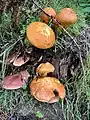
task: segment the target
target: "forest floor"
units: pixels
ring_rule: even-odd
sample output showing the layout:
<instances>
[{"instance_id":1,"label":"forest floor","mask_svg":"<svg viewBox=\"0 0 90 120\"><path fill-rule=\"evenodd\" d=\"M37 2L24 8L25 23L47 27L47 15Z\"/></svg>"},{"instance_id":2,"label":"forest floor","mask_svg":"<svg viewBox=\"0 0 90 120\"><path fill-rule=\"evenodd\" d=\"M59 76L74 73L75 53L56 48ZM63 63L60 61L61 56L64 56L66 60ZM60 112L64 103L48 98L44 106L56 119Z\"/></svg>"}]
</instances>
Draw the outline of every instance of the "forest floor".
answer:
<instances>
[{"instance_id":1,"label":"forest floor","mask_svg":"<svg viewBox=\"0 0 90 120\"><path fill-rule=\"evenodd\" d=\"M41 7L44 8L49 6L54 8L58 14L59 10L65 7L69 7L73 8L76 12L78 16L78 20L79 21L66 30L73 36L74 42L71 38L67 33L59 31L59 30L54 28L52 23L48 25L55 31L57 41L55 46L49 49L43 50L34 47L27 42L26 33L26 29L29 24L36 21L41 21L40 17L42 12L33 2L32 0L18 0L12 1L14 0L5 1L1 0L0 3L0 120L89 120L90 116L90 89L90 26L89 22L90 18L90 4L89 0L60 0L54 1L56 0L38 0L34 1ZM59 79L61 83L65 84L66 94L65 99L58 102L52 104L39 102L30 95L29 85L36 73L35 72L37 66L43 62L49 62L53 64L55 68L55 70L52 74L48 74L48 76L53 76ZM12 73L13 74L17 73L22 70L26 70L29 72L30 76L27 83L25 89L24 87L16 90L7 90L2 87L2 82L4 77ZM14 53L16 52L25 57L27 56L30 58L29 61L20 67L16 67L11 64L6 64L6 60L10 54ZM79 46L79 51L77 46L77 45ZM77 44L76 46L75 41Z\"/></svg>"}]
</instances>

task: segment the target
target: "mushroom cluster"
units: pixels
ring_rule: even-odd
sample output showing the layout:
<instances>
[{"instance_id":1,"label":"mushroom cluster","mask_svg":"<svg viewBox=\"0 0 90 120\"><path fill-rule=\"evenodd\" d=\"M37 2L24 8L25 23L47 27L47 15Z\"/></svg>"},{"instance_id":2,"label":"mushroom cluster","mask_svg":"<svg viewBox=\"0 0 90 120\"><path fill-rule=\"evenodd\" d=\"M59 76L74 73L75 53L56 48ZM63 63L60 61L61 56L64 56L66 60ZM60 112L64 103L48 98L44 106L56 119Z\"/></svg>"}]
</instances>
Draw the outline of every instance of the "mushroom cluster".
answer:
<instances>
[{"instance_id":1,"label":"mushroom cluster","mask_svg":"<svg viewBox=\"0 0 90 120\"><path fill-rule=\"evenodd\" d=\"M27 37L30 43L34 46L40 49L45 49L50 48L54 46L56 41L55 38L55 34L52 28L47 25L49 23L50 19L50 17L55 19L58 22L65 28L73 24L77 21L77 16L75 12L74 12L72 8L65 8L61 10L57 15L56 12L53 8L48 7L44 9L44 13L42 13L41 18L43 22L37 21L39 22L33 22L28 26L26 31ZM44 63L42 63L37 67L36 71L37 75L32 81L29 86L30 86L30 91L32 96L34 96L37 100L42 102L53 103L59 101L60 97L62 99L64 99L66 93L65 88L65 87L57 78L48 76L47 74L54 71L55 69L53 65L48 62ZM18 89L25 85L28 80L29 75L30 76L27 70L25 70L16 74L7 76L3 79L2 86L3 88L8 89ZM8 62L13 63L14 66L19 66L19 67L28 62L30 58L27 55L26 58L22 58L24 57L19 55L15 53L13 54L12 54L8 60ZM43 23L44 22L46 23Z\"/></svg>"},{"instance_id":2,"label":"mushroom cluster","mask_svg":"<svg viewBox=\"0 0 90 120\"><path fill-rule=\"evenodd\" d=\"M66 28L71 25L75 23L77 20L77 16L75 12L74 12L72 8L65 8L61 10L57 15L56 12L53 8L49 7L48 7L44 9L42 14L41 16L41 20L44 22L34 22L29 25L27 29L27 35L28 39L32 45L36 47L41 49L45 49L53 47L55 44L55 34L53 30L47 25L49 22L51 18L53 18L52 20L56 23L54 24L60 23L62 27ZM50 72L53 72L55 68L54 67L53 65L48 62L46 63L42 63L37 67L36 72L38 75L38 76L34 78L30 84L31 95L35 97L38 100L44 102L53 103L57 101L61 98L62 100L65 96L65 88L63 84L57 79L54 77L49 77L46 75Z\"/></svg>"},{"instance_id":3,"label":"mushroom cluster","mask_svg":"<svg viewBox=\"0 0 90 120\"><path fill-rule=\"evenodd\" d=\"M41 20L44 22L37 21L39 22L33 22L29 25L28 26L26 31L27 37L30 43L34 46L40 49L45 49L53 47L55 44L55 34L52 28L47 25L49 23L50 19L52 19L55 26L58 26L58 23L62 25L63 28L66 28L73 24L77 21L77 16L73 9L71 8L64 8L60 10L58 14L56 14L56 12L53 8L49 7L48 7L44 9L42 14L41 15Z\"/></svg>"},{"instance_id":4,"label":"mushroom cluster","mask_svg":"<svg viewBox=\"0 0 90 120\"><path fill-rule=\"evenodd\" d=\"M61 83L60 82L57 78L53 77L49 77L48 78L47 73L52 72L53 72L55 68L54 67L53 65L48 62L46 63L42 63L37 67L36 71L40 76L35 77L30 84L30 89L32 97L33 96L39 101L43 102L52 103L59 101L60 97L62 100L65 96L65 88L63 84Z\"/></svg>"}]
</instances>

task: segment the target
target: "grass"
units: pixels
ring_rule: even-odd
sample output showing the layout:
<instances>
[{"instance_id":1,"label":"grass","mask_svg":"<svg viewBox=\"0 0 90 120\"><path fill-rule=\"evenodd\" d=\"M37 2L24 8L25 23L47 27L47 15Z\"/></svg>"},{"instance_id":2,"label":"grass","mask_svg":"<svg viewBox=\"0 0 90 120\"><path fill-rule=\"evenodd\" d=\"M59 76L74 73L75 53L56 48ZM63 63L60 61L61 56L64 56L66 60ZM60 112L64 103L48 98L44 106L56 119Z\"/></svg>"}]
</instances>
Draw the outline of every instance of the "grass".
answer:
<instances>
[{"instance_id":1,"label":"grass","mask_svg":"<svg viewBox=\"0 0 90 120\"><path fill-rule=\"evenodd\" d=\"M1 37L0 44L0 70L1 68L0 75L0 81L2 81L2 80L6 74L7 73L6 68L7 67L5 63L6 58L8 55L10 51L11 51L18 41L21 42L24 34L26 30L27 25L32 22L40 20L40 11L37 7L33 6L31 10L29 7L30 2L27 0L26 1L22 8L19 18L19 27L18 31L15 31L13 27L12 29L12 20L11 15L12 13L10 9L8 12L6 12L1 14L0 17L0 39ZM85 62L84 66L85 68L85 72L86 80L85 80L82 72L81 75L78 76L78 75L74 77L72 82L66 81L65 86L66 84L67 95L65 100L66 102L63 101L58 103L58 105L59 103L62 107L64 118L66 120L89 120L89 116L90 96L90 55ZM83 6L81 5L85 2L81 0L68 0L70 1L64 0L56 0L58 1L53 0L47 1L49 0L44 0L42 1L38 0L38 5L39 3L42 8L49 6L52 6L57 12L64 7L72 7L77 13L79 17L78 22L74 25L71 27L70 27L68 31L73 35L73 34L76 35L80 34L80 32L86 25L85 15L86 15L85 11L83 11ZM17 106L20 104L28 104L32 106L32 110L35 103L31 102L33 101L33 99L29 94L27 90L21 89L14 91L15 90L10 91L0 88L0 106L1 104L3 108L5 113L5 120L7 116L7 113L10 111L12 114ZM57 50L59 45L60 48L60 44L63 45L60 43L61 42L57 43ZM60 37L58 33L57 35L57 41L59 37ZM77 4L80 3L81 7ZM32 112L36 112L37 115L37 110ZM39 113L41 117L41 115L43 114ZM88 5L88 0L87 3Z\"/></svg>"}]
</instances>

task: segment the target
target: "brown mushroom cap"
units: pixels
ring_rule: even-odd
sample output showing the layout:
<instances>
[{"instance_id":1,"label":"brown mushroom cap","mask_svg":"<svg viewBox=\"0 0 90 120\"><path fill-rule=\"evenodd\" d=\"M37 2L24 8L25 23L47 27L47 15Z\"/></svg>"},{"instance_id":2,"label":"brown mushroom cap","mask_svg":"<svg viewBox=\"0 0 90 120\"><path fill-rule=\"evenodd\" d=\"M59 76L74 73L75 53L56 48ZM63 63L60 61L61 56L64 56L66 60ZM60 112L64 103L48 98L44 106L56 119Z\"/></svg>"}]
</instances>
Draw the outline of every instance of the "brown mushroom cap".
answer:
<instances>
[{"instance_id":1,"label":"brown mushroom cap","mask_svg":"<svg viewBox=\"0 0 90 120\"><path fill-rule=\"evenodd\" d=\"M27 36L29 40L32 45L38 48L43 49L51 48L55 43L55 34L51 28L46 24L42 22L34 22L30 24L27 29Z\"/></svg>"},{"instance_id":2,"label":"brown mushroom cap","mask_svg":"<svg viewBox=\"0 0 90 120\"><path fill-rule=\"evenodd\" d=\"M65 88L63 84L61 84L59 80L53 77L42 77L38 78L34 78L30 85L31 94L39 101L45 102L52 103L59 101L60 97L62 100L65 96ZM58 93L57 94L56 96L54 92Z\"/></svg>"},{"instance_id":3,"label":"brown mushroom cap","mask_svg":"<svg viewBox=\"0 0 90 120\"><path fill-rule=\"evenodd\" d=\"M45 8L44 10L47 14L52 16L55 17L56 16L56 12L53 8L49 7ZM51 18L44 13L42 13L41 18L45 23L49 23L50 19Z\"/></svg>"},{"instance_id":4,"label":"brown mushroom cap","mask_svg":"<svg viewBox=\"0 0 90 120\"><path fill-rule=\"evenodd\" d=\"M4 78L2 82L2 88L11 90L14 89L18 89L22 87L24 85L25 85L28 80L29 75L30 76L28 72L26 71L28 70L23 70L25 71L21 71L20 73L12 75L9 75Z\"/></svg>"},{"instance_id":5,"label":"brown mushroom cap","mask_svg":"<svg viewBox=\"0 0 90 120\"><path fill-rule=\"evenodd\" d=\"M21 56L16 58L15 59L13 63L14 66L19 66L17 67L21 66L29 61L30 58L28 57L27 56L24 61L24 58L25 57Z\"/></svg>"},{"instance_id":6,"label":"brown mushroom cap","mask_svg":"<svg viewBox=\"0 0 90 120\"><path fill-rule=\"evenodd\" d=\"M63 27L67 27L72 24L74 24L77 20L77 16L75 12L74 12L72 8L65 8L61 10L56 16L57 17L55 17L58 22L60 22Z\"/></svg>"},{"instance_id":7,"label":"brown mushroom cap","mask_svg":"<svg viewBox=\"0 0 90 120\"><path fill-rule=\"evenodd\" d=\"M56 69L54 67L51 63L47 62L46 63L42 63L37 67L36 72L39 73L40 76L46 76L48 74L46 73L52 72Z\"/></svg>"}]
</instances>

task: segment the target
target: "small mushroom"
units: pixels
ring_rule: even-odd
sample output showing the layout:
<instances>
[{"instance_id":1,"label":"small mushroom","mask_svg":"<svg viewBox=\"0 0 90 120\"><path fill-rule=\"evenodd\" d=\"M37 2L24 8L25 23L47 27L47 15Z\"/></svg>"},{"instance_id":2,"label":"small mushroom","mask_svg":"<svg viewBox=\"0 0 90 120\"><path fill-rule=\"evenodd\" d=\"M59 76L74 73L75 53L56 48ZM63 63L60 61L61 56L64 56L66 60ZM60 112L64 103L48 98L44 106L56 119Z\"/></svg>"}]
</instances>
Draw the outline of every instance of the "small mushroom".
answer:
<instances>
[{"instance_id":1,"label":"small mushroom","mask_svg":"<svg viewBox=\"0 0 90 120\"><path fill-rule=\"evenodd\" d=\"M18 67L23 65L28 62L30 58L28 57L27 56L24 60L23 56L20 56L16 58L13 63L14 66L18 66Z\"/></svg>"},{"instance_id":2,"label":"small mushroom","mask_svg":"<svg viewBox=\"0 0 90 120\"><path fill-rule=\"evenodd\" d=\"M20 73L12 75L9 75L4 78L2 82L2 88L11 90L14 89L18 89L22 87L22 86L26 84L27 80L28 80L29 74L26 69L25 71L21 71Z\"/></svg>"},{"instance_id":3,"label":"small mushroom","mask_svg":"<svg viewBox=\"0 0 90 120\"><path fill-rule=\"evenodd\" d=\"M2 87L6 89L17 89L21 87L22 87L23 84L26 84L22 82L21 77L19 74L14 74L16 75L12 75L6 76L3 80L3 84L2 82L3 86Z\"/></svg>"},{"instance_id":4,"label":"small mushroom","mask_svg":"<svg viewBox=\"0 0 90 120\"><path fill-rule=\"evenodd\" d=\"M47 62L46 63L42 63L37 67L36 72L39 73L40 76L47 76L47 73L53 72L55 69L53 65L51 63Z\"/></svg>"},{"instance_id":5,"label":"small mushroom","mask_svg":"<svg viewBox=\"0 0 90 120\"><path fill-rule=\"evenodd\" d=\"M24 81L27 81L30 76L30 75L27 70L24 70L20 72L21 76Z\"/></svg>"},{"instance_id":6,"label":"small mushroom","mask_svg":"<svg viewBox=\"0 0 90 120\"><path fill-rule=\"evenodd\" d=\"M75 12L74 12L72 8L64 8L55 16L57 17L55 17L57 21L61 23L62 26L66 28L71 25L75 23L77 20L77 16Z\"/></svg>"},{"instance_id":7,"label":"small mushroom","mask_svg":"<svg viewBox=\"0 0 90 120\"><path fill-rule=\"evenodd\" d=\"M65 88L63 84L61 84L59 80L53 77L37 77L39 78L34 78L30 85L31 95L35 97L38 101L50 103L53 103L59 101L60 97L62 100L65 96Z\"/></svg>"},{"instance_id":8,"label":"small mushroom","mask_svg":"<svg viewBox=\"0 0 90 120\"><path fill-rule=\"evenodd\" d=\"M49 7L48 7L43 10L49 15L55 17L56 16L56 12L53 8ZM46 24L48 24L50 20L50 17L48 16L44 13L42 13L41 18Z\"/></svg>"},{"instance_id":9,"label":"small mushroom","mask_svg":"<svg viewBox=\"0 0 90 120\"><path fill-rule=\"evenodd\" d=\"M26 34L27 32L27 37L31 44L36 47L41 49L45 49L50 48L55 45L55 34L51 28L46 24L42 22L35 22L31 23L28 27L27 30Z\"/></svg>"}]
</instances>

